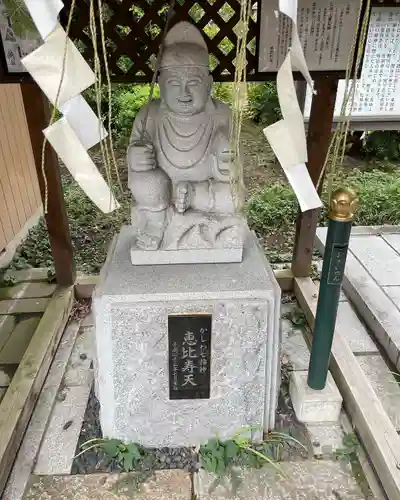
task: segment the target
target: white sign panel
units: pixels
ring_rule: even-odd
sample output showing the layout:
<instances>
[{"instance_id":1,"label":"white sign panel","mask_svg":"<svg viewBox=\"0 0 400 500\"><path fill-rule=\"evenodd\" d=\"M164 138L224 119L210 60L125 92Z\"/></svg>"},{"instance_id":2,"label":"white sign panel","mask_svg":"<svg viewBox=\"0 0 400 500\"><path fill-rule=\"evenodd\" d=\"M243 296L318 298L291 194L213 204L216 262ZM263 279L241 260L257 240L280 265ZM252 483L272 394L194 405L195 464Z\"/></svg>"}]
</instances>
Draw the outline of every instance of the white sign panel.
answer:
<instances>
[{"instance_id":1,"label":"white sign panel","mask_svg":"<svg viewBox=\"0 0 400 500\"><path fill-rule=\"evenodd\" d=\"M7 68L9 72L17 73L21 72L26 74L26 70L22 64L21 59L32 52L41 45L42 41L40 35L37 33L28 34L26 39L16 35L12 27L12 22L10 18L10 13L5 6L3 0L0 0L0 33L2 40L5 55L7 63Z\"/></svg>"},{"instance_id":2,"label":"white sign panel","mask_svg":"<svg viewBox=\"0 0 400 500\"><path fill-rule=\"evenodd\" d=\"M356 84L355 97L352 110L352 117L356 119L367 118L373 120L392 119L397 116L400 120L400 9L376 7L372 9L366 48L360 80ZM345 90L345 82L340 80L334 115L336 119L340 116ZM308 90L305 105L305 117L309 118L311 105L311 94ZM348 106L347 113L351 112Z\"/></svg>"},{"instance_id":3,"label":"white sign panel","mask_svg":"<svg viewBox=\"0 0 400 500\"><path fill-rule=\"evenodd\" d=\"M349 50L357 30L357 21L360 4L359 0L338 0L334 2L329 0L298 0L298 8L297 25L300 39L309 71L344 71L347 66ZM259 72L277 72L283 61L291 44L291 21L288 16L278 12L278 0L262 0L261 13Z\"/></svg>"}]
</instances>

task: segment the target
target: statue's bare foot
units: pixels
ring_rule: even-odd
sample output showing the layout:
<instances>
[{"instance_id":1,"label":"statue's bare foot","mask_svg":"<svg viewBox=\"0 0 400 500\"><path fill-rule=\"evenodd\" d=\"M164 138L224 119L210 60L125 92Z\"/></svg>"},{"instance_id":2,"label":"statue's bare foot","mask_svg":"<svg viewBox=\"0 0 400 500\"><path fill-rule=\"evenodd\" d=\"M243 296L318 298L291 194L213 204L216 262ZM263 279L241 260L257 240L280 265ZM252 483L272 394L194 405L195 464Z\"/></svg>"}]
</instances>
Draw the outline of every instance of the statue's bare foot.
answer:
<instances>
[{"instance_id":1,"label":"statue's bare foot","mask_svg":"<svg viewBox=\"0 0 400 500\"><path fill-rule=\"evenodd\" d=\"M147 226L145 232L141 232L137 234L136 241L136 246L144 250L157 250L160 246L163 235L163 231L155 227L151 227Z\"/></svg>"}]
</instances>

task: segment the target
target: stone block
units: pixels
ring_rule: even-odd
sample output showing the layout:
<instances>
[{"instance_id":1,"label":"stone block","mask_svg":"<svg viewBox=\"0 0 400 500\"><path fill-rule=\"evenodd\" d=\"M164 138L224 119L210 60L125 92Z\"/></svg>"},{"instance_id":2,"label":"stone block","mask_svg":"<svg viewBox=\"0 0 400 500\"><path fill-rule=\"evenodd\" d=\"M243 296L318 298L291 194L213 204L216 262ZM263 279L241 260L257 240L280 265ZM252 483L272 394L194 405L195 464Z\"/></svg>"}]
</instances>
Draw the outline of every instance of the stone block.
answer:
<instances>
[{"instance_id":1,"label":"stone block","mask_svg":"<svg viewBox=\"0 0 400 500\"><path fill-rule=\"evenodd\" d=\"M309 460L305 461L280 462L279 467L283 474L271 466L266 466L260 470L248 469L237 471L241 483L234 489L232 482L228 476L214 488L215 476L202 470L195 476L194 483L195 493L198 500L338 500L361 500L365 498L351 472L343 467L338 461L324 460Z\"/></svg>"},{"instance_id":2,"label":"stone block","mask_svg":"<svg viewBox=\"0 0 400 500\"><path fill-rule=\"evenodd\" d=\"M280 339L279 324L280 290L272 272L253 235L248 233L242 263L150 266L132 266L129 256L131 240L130 228L123 228L115 245L111 251L93 299L95 321L97 392L100 402L100 419L104 435L155 447L196 445L217 435L226 440L243 427L251 425L260 426L260 431L254 433L255 440L261 436L261 429L273 428L279 382L279 351ZM176 314L183 315L189 313L212 314L210 397L205 399L170 399L169 387L168 316Z\"/></svg>"},{"instance_id":3,"label":"stone block","mask_svg":"<svg viewBox=\"0 0 400 500\"><path fill-rule=\"evenodd\" d=\"M336 385L329 371L326 386L323 390L313 390L307 384L307 372L292 372L291 375L289 390L294 410L299 421L306 423L338 422L342 403L342 398Z\"/></svg>"},{"instance_id":4,"label":"stone block","mask_svg":"<svg viewBox=\"0 0 400 500\"><path fill-rule=\"evenodd\" d=\"M60 476L33 476L29 487L24 496L24 500L78 500L90 500L94 499L103 500L192 500L191 479L188 472L173 470L175 471L158 471L144 482L137 473L72 475Z\"/></svg>"}]
</instances>

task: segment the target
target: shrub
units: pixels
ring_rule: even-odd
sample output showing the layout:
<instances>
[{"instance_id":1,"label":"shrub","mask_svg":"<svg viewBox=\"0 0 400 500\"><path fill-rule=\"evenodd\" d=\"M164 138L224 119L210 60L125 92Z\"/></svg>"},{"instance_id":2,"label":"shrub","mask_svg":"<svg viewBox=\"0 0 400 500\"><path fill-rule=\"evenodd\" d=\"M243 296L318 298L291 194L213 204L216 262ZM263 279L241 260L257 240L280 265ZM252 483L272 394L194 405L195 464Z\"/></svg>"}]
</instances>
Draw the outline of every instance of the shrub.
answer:
<instances>
[{"instance_id":1,"label":"shrub","mask_svg":"<svg viewBox=\"0 0 400 500\"><path fill-rule=\"evenodd\" d=\"M400 131L375 131L368 134L361 152L362 156L373 157L383 160L396 161L400 160Z\"/></svg>"},{"instance_id":2,"label":"shrub","mask_svg":"<svg viewBox=\"0 0 400 500\"><path fill-rule=\"evenodd\" d=\"M294 223L298 210L298 206L295 194L292 189L288 185L281 183L276 183L266 187L251 197L247 205L247 213L248 221L251 227L260 233L268 230L279 229L280 227L289 225Z\"/></svg>"},{"instance_id":3,"label":"shrub","mask_svg":"<svg viewBox=\"0 0 400 500\"><path fill-rule=\"evenodd\" d=\"M400 224L400 174L397 170L387 171L380 169L375 169L368 171L362 171L355 169L348 175L339 174L334 184L334 189L340 186L347 186L353 188L359 197L359 206L355 215L355 225L382 225L389 224L396 225ZM275 183L264 188L252 196L247 205L247 211L248 221L251 227L259 233L282 230L294 225L298 211L296 197L290 186L282 183ZM321 213L320 224L326 224L328 211L326 207L328 196L325 188L322 199L326 203Z\"/></svg>"},{"instance_id":4,"label":"shrub","mask_svg":"<svg viewBox=\"0 0 400 500\"><path fill-rule=\"evenodd\" d=\"M277 92L276 86L275 82L267 82L262 84L252 83L248 84L248 116L256 122L264 124L271 124L281 119L281 114Z\"/></svg>"}]
</instances>

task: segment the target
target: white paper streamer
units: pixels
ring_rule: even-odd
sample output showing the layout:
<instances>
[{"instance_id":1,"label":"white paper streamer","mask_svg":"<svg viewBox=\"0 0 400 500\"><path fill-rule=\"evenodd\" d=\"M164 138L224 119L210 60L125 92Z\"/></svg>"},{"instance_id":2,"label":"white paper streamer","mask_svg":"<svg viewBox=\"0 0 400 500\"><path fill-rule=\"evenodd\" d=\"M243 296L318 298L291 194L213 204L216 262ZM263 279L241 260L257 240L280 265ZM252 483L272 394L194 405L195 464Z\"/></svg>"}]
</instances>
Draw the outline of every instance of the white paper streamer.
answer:
<instances>
[{"instance_id":1,"label":"white paper streamer","mask_svg":"<svg viewBox=\"0 0 400 500\"><path fill-rule=\"evenodd\" d=\"M280 11L292 18L293 24L293 31L292 36L293 44L279 70L277 76L277 91L283 119L264 129L264 133L272 148L298 200L301 210L305 211L321 207L322 203L314 186L305 164L307 160L307 146L304 125L304 119L297 98L292 71L294 65L293 58L297 65L297 69L301 71L308 82L312 83L305 61L303 52L298 35L296 23L297 17L297 0L279 0Z\"/></svg>"},{"instance_id":2,"label":"white paper streamer","mask_svg":"<svg viewBox=\"0 0 400 500\"><path fill-rule=\"evenodd\" d=\"M58 16L61 10L65 6L61 0L24 0L26 6L42 38L45 40L56 27L58 23Z\"/></svg>"},{"instance_id":3,"label":"white paper streamer","mask_svg":"<svg viewBox=\"0 0 400 500\"><path fill-rule=\"evenodd\" d=\"M118 208L120 206L113 196L108 186L70 125L64 117L43 131L45 136L76 181L88 196L104 213L108 213Z\"/></svg>"},{"instance_id":4,"label":"white paper streamer","mask_svg":"<svg viewBox=\"0 0 400 500\"><path fill-rule=\"evenodd\" d=\"M279 10L284 14L291 18L292 22L292 44L291 48L292 62L293 67L302 73L303 76L310 87L313 88L313 82L307 66L301 42L298 34L297 23L298 0L279 0Z\"/></svg>"},{"instance_id":5,"label":"white paper streamer","mask_svg":"<svg viewBox=\"0 0 400 500\"><path fill-rule=\"evenodd\" d=\"M84 147L87 150L97 144L108 135L105 129L99 121L98 117L93 111L82 95L79 95L60 106L60 110Z\"/></svg>"},{"instance_id":6,"label":"white paper streamer","mask_svg":"<svg viewBox=\"0 0 400 500\"><path fill-rule=\"evenodd\" d=\"M75 97L88 87L95 83L95 75L78 50L71 40L66 38L66 34L59 23L52 33L48 36L43 45L27 56L21 61L27 70L38 84L51 102L55 104L56 99L62 74L65 45L67 42L67 49L64 76L58 101L58 105L61 106L67 101Z\"/></svg>"}]
</instances>

